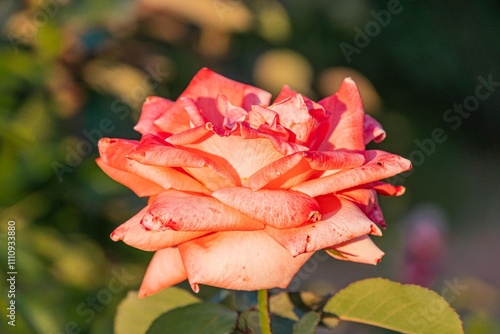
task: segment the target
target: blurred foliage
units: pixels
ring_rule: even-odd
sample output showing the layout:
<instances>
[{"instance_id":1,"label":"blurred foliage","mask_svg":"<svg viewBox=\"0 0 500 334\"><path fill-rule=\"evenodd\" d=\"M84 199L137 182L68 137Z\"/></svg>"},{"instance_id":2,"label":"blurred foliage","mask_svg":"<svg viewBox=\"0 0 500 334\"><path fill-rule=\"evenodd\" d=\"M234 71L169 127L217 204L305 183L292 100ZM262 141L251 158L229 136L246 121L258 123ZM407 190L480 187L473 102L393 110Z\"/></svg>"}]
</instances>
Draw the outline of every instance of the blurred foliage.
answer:
<instances>
[{"instance_id":1,"label":"blurred foliage","mask_svg":"<svg viewBox=\"0 0 500 334\"><path fill-rule=\"evenodd\" d=\"M129 290L137 288L151 255L108 240L109 233L143 206L145 202L106 176L95 164L97 140L102 136L139 138L133 129L145 97L152 94L175 99L192 77L203 65L238 81L255 84L275 93L284 83L315 99L334 93L344 76L352 76L360 86L366 110L380 120L388 132L388 139L377 147L411 157L420 149L414 141L431 138L433 129L441 127L448 138L428 153L411 174L398 180L409 189L404 197L381 201L390 227L378 241L388 255L377 271L370 270L362 274L399 277L402 226L395 225L418 203L433 202L449 214L449 262L435 279L442 282L445 277L474 276L475 283L468 283L469 290L490 289L488 307L453 304L466 316L466 327L477 334L498 326L500 271L491 269L496 247L482 240L498 235L499 167L500 92L495 91L455 129L442 117L446 111L475 93L479 77L500 81L500 5L497 1L469 2L400 2L401 9L358 52L346 57L340 46L343 42L355 46L358 31L363 31L390 2L360 0L352 1L200 0L185 2L170 0L2 0L0 7L0 210L2 254L5 248L7 220L15 219L17 228L18 304L16 329L20 333L111 332L116 306ZM346 279L360 274L348 264L329 262L336 270L324 274L334 283L317 283L326 290L340 287ZM103 305L88 306L92 298L103 298L120 270L128 270L131 279ZM1 294L0 307L5 310L6 296ZM2 292L6 282L2 275Z\"/></svg>"}]
</instances>

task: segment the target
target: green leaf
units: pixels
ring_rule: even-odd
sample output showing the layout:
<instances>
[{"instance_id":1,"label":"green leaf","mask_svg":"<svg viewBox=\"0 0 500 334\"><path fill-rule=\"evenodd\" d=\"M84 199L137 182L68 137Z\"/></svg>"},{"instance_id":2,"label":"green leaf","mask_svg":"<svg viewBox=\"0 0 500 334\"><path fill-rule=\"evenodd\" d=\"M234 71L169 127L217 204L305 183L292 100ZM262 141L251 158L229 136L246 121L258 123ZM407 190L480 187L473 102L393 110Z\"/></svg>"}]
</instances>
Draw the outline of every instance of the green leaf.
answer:
<instances>
[{"instance_id":1,"label":"green leaf","mask_svg":"<svg viewBox=\"0 0 500 334\"><path fill-rule=\"evenodd\" d=\"M320 316L317 312L311 311L307 313L294 325L293 330L293 334L315 334L316 332L317 326L320 321Z\"/></svg>"},{"instance_id":2,"label":"green leaf","mask_svg":"<svg viewBox=\"0 0 500 334\"><path fill-rule=\"evenodd\" d=\"M165 313L155 320L147 332L149 334L153 334L168 333L180 333L186 334L205 333L231 333L236 326L237 317L237 313L219 304L207 303L198 303L174 309Z\"/></svg>"},{"instance_id":3,"label":"green leaf","mask_svg":"<svg viewBox=\"0 0 500 334\"><path fill-rule=\"evenodd\" d=\"M270 308L271 313L276 315L296 321L300 318L295 314L294 310L294 306L286 292L280 292L280 293L272 295L269 300Z\"/></svg>"},{"instance_id":4,"label":"green leaf","mask_svg":"<svg viewBox=\"0 0 500 334\"><path fill-rule=\"evenodd\" d=\"M317 305L323 300L312 292L303 291L303 292L292 293L282 292L272 295L269 301L271 313L296 321L304 314L312 310L316 310Z\"/></svg>"},{"instance_id":5,"label":"green leaf","mask_svg":"<svg viewBox=\"0 0 500 334\"><path fill-rule=\"evenodd\" d=\"M415 285L404 285L381 278L374 278L356 282L343 289L330 299L325 306L324 311L335 314L342 320L357 322L372 325L406 333L432 333L449 334L463 333L461 321L457 314L442 297L435 292Z\"/></svg>"},{"instance_id":6,"label":"green leaf","mask_svg":"<svg viewBox=\"0 0 500 334\"><path fill-rule=\"evenodd\" d=\"M178 307L200 302L200 300L187 291L176 287L171 287L151 296L140 299L137 291L130 291L125 299L118 306L114 322L115 334L129 334L145 333L156 318L165 312Z\"/></svg>"}]
</instances>

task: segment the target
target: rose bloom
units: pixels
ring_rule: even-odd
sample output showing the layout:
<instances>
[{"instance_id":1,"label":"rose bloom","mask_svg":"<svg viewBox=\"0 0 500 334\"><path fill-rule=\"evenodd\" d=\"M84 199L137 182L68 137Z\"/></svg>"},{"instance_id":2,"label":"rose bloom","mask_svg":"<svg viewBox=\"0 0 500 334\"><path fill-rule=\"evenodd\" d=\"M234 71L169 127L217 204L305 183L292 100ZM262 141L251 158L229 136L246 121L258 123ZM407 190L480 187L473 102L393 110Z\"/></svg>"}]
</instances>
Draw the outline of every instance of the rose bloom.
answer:
<instances>
[{"instance_id":1,"label":"rose bloom","mask_svg":"<svg viewBox=\"0 0 500 334\"><path fill-rule=\"evenodd\" d=\"M110 177L128 187L140 197L150 197L145 208L113 231L111 238L146 251L155 251L140 288L139 296L143 297L188 279L193 290L198 293L200 284L239 290L253 290L278 287L286 288L303 264L317 251L325 250L336 259L373 264L379 262L384 253L372 242L369 235L380 236L385 223L376 195L402 195L404 188L379 181L411 168L410 162L400 156L377 150L366 150L365 145L371 141L379 142L385 138L385 132L377 121L365 114L357 87L350 78L346 78L336 94L315 102L285 86L270 106L271 94L261 89L231 80L204 68L197 73L186 89L175 102L158 97L149 97L143 105L141 117L134 129L142 134L141 141L104 138L100 140L98 164Z\"/></svg>"}]
</instances>

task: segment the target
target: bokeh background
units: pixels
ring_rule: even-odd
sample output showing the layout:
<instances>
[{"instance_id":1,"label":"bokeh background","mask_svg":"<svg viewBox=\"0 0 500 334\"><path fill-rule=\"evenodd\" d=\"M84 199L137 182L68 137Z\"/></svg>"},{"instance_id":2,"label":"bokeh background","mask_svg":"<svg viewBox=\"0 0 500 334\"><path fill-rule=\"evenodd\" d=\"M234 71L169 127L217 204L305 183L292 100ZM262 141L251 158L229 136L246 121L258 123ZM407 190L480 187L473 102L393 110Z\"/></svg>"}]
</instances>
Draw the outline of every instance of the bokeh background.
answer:
<instances>
[{"instance_id":1,"label":"bokeh background","mask_svg":"<svg viewBox=\"0 0 500 334\"><path fill-rule=\"evenodd\" d=\"M389 226L384 236L374 241L387 253L382 263L375 267L315 257L299 274L292 286L324 294L336 291L354 280L374 276L427 286L442 294L461 315L468 333L500 333L500 204L500 110L500 5L498 1L450 1L284 0L196 0L186 1L164 0L1 0L0 7L0 136L1 310L1 333L111 333L117 305L129 290L137 289L152 255L109 240L109 232L143 207L144 201L106 176L95 164L97 139L103 136L139 139L133 129L146 96L153 95L176 99L200 67L208 67L232 79L262 87L276 94L284 83L316 100L335 92L344 76L352 76L361 89L366 111L381 121L389 135L378 147L411 158L415 170L391 181L408 187L405 196L380 200ZM6 325L6 233L8 220L16 221L17 259L16 329ZM369 327L341 325L336 333L383 333ZM104 305L96 300L118 276L121 280ZM207 297L214 291L204 288Z\"/></svg>"}]
</instances>

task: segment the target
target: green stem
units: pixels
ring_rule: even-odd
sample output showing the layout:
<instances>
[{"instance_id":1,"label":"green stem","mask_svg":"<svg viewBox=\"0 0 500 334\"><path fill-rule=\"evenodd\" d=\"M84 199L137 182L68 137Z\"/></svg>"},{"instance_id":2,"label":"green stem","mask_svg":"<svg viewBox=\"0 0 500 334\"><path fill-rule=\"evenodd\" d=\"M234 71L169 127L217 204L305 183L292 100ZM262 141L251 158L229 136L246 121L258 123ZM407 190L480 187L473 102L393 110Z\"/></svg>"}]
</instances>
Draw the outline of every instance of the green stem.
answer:
<instances>
[{"instance_id":1,"label":"green stem","mask_svg":"<svg viewBox=\"0 0 500 334\"><path fill-rule=\"evenodd\" d=\"M268 289L257 290L258 309L260 326L261 330L261 334L272 334L271 330L270 321L269 307L268 302Z\"/></svg>"}]
</instances>

